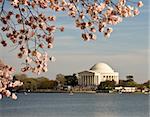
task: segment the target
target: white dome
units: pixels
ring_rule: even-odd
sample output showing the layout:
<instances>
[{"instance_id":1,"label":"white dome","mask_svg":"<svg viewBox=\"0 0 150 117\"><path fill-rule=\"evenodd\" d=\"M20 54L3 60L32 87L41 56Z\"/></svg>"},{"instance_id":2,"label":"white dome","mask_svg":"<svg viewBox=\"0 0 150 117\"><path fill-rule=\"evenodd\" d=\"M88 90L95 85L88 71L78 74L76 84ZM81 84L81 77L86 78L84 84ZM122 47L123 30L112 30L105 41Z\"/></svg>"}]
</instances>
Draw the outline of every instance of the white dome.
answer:
<instances>
[{"instance_id":1,"label":"white dome","mask_svg":"<svg viewBox=\"0 0 150 117\"><path fill-rule=\"evenodd\" d=\"M98 63L94 65L90 70L97 72L104 73L114 73L113 69L108 65L104 63Z\"/></svg>"}]
</instances>

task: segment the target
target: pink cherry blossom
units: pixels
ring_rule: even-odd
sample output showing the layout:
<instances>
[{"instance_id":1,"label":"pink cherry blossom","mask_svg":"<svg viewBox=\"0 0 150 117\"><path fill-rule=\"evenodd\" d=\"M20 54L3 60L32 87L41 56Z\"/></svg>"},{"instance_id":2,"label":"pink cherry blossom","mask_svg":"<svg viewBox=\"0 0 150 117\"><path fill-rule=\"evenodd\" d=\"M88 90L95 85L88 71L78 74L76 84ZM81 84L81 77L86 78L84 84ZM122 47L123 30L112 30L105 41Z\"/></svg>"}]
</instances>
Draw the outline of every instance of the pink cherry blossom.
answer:
<instances>
[{"instance_id":1,"label":"pink cherry blossom","mask_svg":"<svg viewBox=\"0 0 150 117\"><path fill-rule=\"evenodd\" d=\"M0 101L3 97L2 94L0 94Z\"/></svg>"},{"instance_id":2,"label":"pink cherry blossom","mask_svg":"<svg viewBox=\"0 0 150 117\"><path fill-rule=\"evenodd\" d=\"M140 0L137 4L138 7L142 7L143 6L143 2L141 1Z\"/></svg>"},{"instance_id":3,"label":"pink cherry blossom","mask_svg":"<svg viewBox=\"0 0 150 117\"><path fill-rule=\"evenodd\" d=\"M134 15L139 15L140 11L137 9L134 10Z\"/></svg>"},{"instance_id":4,"label":"pink cherry blossom","mask_svg":"<svg viewBox=\"0 0 150 117\"><path fill-rule=\"evenodd\" d=\"M16 101L17 97L15 93L12 93L12 96L11 96L14 101L15 99Z\"/></svg>"},{"instance_id":5,"label":"pink cherry blossom","mask_svg":"<svg viewBox=\"0 0 150 117\"><path fill-rule=\"evenodd\" d=\"M4 97L2 96L11 97L12 93L10 90L7 89L12 88L19 86L21 86L23 83L19 81L17 81L17 80L13 82L12 72L13 74L14 70L12 69L13 68L9 66L4 64L0 61L0 94L1 98Z\"/></svg>"}]
</instances>

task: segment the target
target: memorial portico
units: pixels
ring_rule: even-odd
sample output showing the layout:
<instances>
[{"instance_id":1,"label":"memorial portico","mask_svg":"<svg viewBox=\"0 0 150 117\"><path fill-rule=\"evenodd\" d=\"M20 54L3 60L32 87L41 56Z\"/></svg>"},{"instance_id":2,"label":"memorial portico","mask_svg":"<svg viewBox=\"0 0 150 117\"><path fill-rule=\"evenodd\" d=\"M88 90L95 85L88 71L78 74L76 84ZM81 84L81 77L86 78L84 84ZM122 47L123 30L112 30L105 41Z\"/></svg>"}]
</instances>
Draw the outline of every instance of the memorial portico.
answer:
<instances>
[{"instance_id":1,"label":"memorial portico","mask_svg":"<svg viewBox=\"0 0 150 117\"><path fill-rule=\"evenodd\" d=\"M111 67L104 63L97 63L99 64L95 64L90 70L86 70L78 73L78 83L79 85L88 86L99 85L101 81L102 82L107 80L111 81L114 80L116 83L117 85L119 82L119 74L118 72L114 72L114 71Z\"/></svg>"}]
</instances>

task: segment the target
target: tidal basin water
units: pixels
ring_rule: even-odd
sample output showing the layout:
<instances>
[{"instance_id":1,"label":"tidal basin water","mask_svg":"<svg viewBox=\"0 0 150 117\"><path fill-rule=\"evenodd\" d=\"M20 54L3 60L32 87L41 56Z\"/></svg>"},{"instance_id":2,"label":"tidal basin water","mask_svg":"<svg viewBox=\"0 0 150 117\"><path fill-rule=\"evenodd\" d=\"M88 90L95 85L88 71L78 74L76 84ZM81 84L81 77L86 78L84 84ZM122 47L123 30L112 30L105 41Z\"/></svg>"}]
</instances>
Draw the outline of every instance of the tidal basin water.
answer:
<instances>
[{"instance_id":1,"label":"tidal basin water","mask_svg":"<svg viewBox=\"0 0 150 117\"><path fill-rule=\"evenodd\" d=\"M0 103L0 117L150 117L149 114L149 95L139 94L76 94L72 95L72 96L66 93L31 93L27 95L22 94L18 94L18 100L16 101L6 98L1 100Z\"/></svg>"}]
</instances>

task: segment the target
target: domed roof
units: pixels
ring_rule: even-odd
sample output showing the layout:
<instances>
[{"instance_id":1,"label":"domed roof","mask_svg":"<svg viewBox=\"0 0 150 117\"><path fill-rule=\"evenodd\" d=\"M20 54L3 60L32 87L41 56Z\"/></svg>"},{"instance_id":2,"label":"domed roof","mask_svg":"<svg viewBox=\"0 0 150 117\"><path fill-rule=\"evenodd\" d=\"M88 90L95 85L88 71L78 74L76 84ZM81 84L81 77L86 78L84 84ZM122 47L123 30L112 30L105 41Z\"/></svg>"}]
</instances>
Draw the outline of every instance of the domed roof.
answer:
<instances>
[{"instance_id":1,"label":"domed roof","mask_svg":"<svg viewBox=\"0 0 150 117\"><path fill-rule=\"evenodd\" d=\"M114 73L114 70L108 65L104 63L98 63L94 65L90 70L97 72L104 73Z\"/></svg>"}]
</instances>

